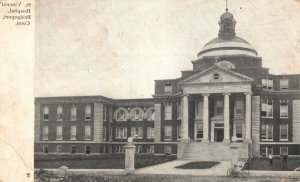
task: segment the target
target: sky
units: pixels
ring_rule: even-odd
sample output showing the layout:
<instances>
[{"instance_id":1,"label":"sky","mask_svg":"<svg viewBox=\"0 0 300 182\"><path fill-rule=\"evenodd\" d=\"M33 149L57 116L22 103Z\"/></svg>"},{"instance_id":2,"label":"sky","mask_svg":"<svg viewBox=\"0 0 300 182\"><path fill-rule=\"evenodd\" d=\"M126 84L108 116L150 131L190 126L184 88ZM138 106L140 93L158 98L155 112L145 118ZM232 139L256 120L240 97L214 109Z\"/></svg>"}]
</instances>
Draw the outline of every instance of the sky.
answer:
<instances>
[{"instance_id":1,"label":"sky","mask_svg":"<svg viewBox=\"0 0 300 182\"><path fill-rule=\"evenodd\" d=\"M35 37L35 97L70 96L101 95L115 99L134 98L150 98L154 93L154 80L179 78L182 70L192 70L191 60L197 60L197 54L206 43L217 36L219 28L218 23L221 14L225 12L225 0L122 0L88 0L84 1L68 0L44 0L36 2ZM263 62L263 66L269 68L271 74L300 74L300 2L296 0L229 0L227 5L237 22L236 27L237 36L244 38L256 49Z\"/></svg>"}]
</instances>

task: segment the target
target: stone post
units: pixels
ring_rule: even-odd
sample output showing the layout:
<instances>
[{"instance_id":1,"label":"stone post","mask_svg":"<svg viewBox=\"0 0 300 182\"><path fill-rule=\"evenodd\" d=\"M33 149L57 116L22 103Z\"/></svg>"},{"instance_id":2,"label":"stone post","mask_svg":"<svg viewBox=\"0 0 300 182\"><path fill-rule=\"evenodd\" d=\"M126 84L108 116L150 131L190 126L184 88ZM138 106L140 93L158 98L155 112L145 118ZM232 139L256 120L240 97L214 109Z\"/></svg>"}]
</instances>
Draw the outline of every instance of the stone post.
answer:
<instances>
[{"instance_id":1,"label":"stone post","mask_svg":"<svg viewBox=\"0 0 300 182\"><path fill-rule=\"evenodd\" d=\"M135 166L134 168L135 162L135 154L136 146L132 144L133 140L133 138L129 137L128 139L128 143L125 147L125 173L129 174L133 174L135 171Z\"/></svg>"}]
</instances>

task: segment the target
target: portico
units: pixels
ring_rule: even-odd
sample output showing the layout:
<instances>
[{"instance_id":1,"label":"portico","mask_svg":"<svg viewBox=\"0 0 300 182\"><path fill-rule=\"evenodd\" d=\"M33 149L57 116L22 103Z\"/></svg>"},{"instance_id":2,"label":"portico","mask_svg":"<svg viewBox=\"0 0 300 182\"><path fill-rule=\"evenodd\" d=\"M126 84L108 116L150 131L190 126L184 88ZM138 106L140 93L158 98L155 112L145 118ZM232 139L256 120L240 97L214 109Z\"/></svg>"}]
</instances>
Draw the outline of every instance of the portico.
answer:
<instances>
[{"instance_id":1,"label":"portico","mask_svg":"<svg viewBox=\"0 0 300 182\"><path fill-rule=\"evenodd\" d=\"M211 68L195 75L185 80L183 80L181 84L183 93L182 102L182 142L187 141L192 137L194 142L200 142L204 143L213 142L222 142L225 144L229 144L233 135L238 141L251 142L251 85L252 79L243 75L227 70L216 65ZM191 122L194 122L194 129L189 131L189 126ZM189 110L191 109L195 110L194 115L189 116ZM194 107L189 108L189 106L192 101Z\"/></svg>"}]
</instances>

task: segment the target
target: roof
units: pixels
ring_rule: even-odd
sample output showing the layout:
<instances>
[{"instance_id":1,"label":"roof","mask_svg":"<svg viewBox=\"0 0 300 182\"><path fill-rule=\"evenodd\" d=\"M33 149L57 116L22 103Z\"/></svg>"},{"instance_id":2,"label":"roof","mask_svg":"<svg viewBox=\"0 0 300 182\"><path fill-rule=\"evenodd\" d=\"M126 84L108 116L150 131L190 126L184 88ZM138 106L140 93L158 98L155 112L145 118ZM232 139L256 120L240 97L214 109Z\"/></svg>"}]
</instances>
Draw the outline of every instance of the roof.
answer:
<instances>
[{"instance_id":1,"label":"roof","mask_svg":"<svg viewBox=\"0 0 300 182\"><path fill-rule=\"evenodd\" d=\"M249 42L239 37L236 37L236 36L231 39L224 39L219 37L213 39L204 45L204 46L198 54L198 59L202 58L206 56L211 56L240 55L244 55L253 57L257 57L258 55L257 51L252 46Z\"/></svg>"}]
</instances>

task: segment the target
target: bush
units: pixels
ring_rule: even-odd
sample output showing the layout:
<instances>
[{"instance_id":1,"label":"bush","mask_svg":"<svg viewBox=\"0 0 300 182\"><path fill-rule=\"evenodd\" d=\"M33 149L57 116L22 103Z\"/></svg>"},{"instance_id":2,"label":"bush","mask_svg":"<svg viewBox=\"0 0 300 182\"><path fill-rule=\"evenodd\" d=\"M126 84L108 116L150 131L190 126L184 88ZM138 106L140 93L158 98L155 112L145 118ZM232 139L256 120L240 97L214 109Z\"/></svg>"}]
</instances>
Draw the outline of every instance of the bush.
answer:
<instances>
[{"instance_id":1,"label":"bush","mask_svg":"<svg viewBox=\"0 0 300 182\"><path fill-rule=\"evenodd\" d=\"M71 179L70 175L66 174L55 173L53 172L42 169L41 169L35 172L35 181L40 182L55 182L55 181L59 182L64 181L62 182L67 182L71 181Z\"/></svg>"}]
</instances>

